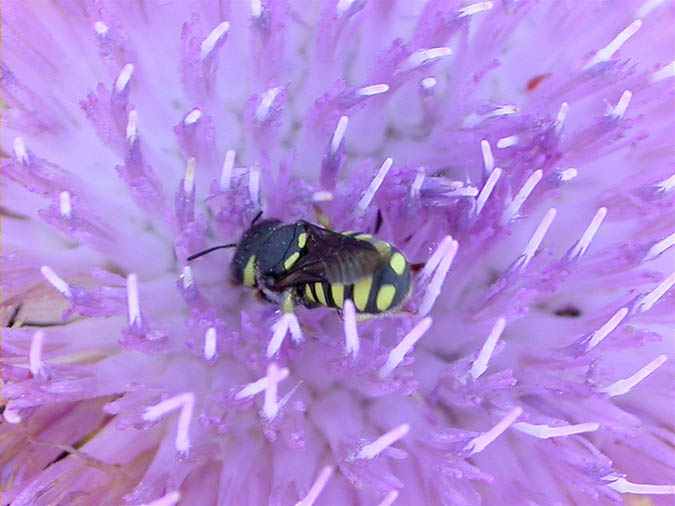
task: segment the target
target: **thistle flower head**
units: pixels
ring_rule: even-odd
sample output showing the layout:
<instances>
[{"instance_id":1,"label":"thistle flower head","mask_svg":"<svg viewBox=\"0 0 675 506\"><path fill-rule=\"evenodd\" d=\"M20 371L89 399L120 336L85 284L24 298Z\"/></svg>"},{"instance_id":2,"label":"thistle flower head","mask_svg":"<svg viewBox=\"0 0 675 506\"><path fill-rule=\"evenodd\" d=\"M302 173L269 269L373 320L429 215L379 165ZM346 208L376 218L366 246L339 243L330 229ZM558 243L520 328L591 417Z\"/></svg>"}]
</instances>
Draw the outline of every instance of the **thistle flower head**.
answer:
<instances>
[{"instance_id":1,"label":"thistle flower head","mask_svg":"<svg viewBox=\"0 0 675 506\"><path fill-rule=\"evenodd\" d=\"M3 59L0 77L4 121L0 175L4 243L0 263L2 302L0 482L4 502L14 505L329 505L628 504L644 495L649 504L670 504L675 493L673 329L674 325L675 63L672 3L660 0L609 2L464 1L386 2L372 0L173 2L92 1L35 3L7 0L2 18ZM363 321L351 299L342 310L276 307L230 281L230 252L221 251L188 263L188 256L216 244L236 242L259 212L289 223L302 219L343 230L370 232L398 247L412 264L421 264L409 299L397 310Z\"/></svg>"}]
</instances>

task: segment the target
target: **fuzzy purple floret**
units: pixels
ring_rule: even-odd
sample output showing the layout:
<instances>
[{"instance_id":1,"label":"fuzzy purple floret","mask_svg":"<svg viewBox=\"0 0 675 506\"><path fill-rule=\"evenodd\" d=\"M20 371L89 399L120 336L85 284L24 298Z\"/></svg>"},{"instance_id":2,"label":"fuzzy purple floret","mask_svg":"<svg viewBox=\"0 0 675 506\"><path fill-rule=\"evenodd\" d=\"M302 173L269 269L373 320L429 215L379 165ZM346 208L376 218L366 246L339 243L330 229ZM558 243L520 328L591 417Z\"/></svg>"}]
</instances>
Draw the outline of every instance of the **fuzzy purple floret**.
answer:
<instances>
[{"instance_id":1,"label":"fuzzy purple floret","mask_svg":"<svg viewBox=\"0 0 675 506\"><path fill-rule=\"evenodd\" d=\"M473 505L671 504L675 495L675 333L675 228L675 6L669 1L572 2L499 0L494 2L341 0L122 1L90 0L43 3L4 0L2 20L2 190L3 246L0 267L2 302L0 477L3 504L15 506L80 505ZM412 295L398 313L364 321L323 309L285 314L229 281L229 252L218 252L187 265L187 256L210 245L235 241L259 210L285 221L326 219L338 230L372 230L379 210L383 221L380 236L426 267L416 276Z\"/></svg>"}]
</instances>

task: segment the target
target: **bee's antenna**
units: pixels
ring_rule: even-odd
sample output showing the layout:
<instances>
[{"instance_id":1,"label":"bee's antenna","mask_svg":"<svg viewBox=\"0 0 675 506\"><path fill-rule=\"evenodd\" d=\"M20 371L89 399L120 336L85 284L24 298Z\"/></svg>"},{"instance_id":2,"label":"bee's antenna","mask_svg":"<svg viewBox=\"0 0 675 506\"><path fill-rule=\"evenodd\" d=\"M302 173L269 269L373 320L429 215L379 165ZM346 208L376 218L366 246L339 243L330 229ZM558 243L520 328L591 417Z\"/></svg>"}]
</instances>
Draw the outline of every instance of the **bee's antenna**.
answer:
<instances>
[{"instance_id":1,"label":"bee's antenna","mask_svg":"<svg viewBox=\"0 0 675 506\"><path fill-rule=\"evenodd\" d=\"M251 227L252 226L259 220L263 213L263 210L260 210L253 219L251 223Z\"/></svg>"},{"instance_id":2,"label":"bee's antenna","mask_svg":"<svg viewBox=\"0 0 675 506\"><path fill-rule=\"evenodd\" d=\"M195 259L205 255L219 249L222 249L235 247L238 245L235 243L230 243L232 244L228 244L215 246L205 250L192 255L187 258L187 261L191 261Z\"/></svg>"}]
</instances>

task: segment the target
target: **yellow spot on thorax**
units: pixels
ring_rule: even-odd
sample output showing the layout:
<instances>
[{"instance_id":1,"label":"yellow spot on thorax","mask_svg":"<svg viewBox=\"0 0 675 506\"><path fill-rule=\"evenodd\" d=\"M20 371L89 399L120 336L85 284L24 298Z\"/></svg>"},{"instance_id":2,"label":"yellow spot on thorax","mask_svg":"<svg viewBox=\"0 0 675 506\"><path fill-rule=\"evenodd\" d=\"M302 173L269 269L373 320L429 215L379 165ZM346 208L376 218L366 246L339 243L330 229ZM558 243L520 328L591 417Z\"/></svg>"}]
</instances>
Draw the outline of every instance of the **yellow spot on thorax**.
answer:
<instances>
[{"instance_id":1,"label":"yellow spot on thorax","mask_svg":"<svg viewBox=\"0 0 675 506\"><path fill-rule=\"evenodd\" d=\"M353 291L353 295L354 303L357 309L361 311L365 310L367 305L373 280L371 275L360 280L354 284Z\"/></svg>"},{"instance_id":2,"label":"yellow spot on thorax","mask_svg":"<svg viewBox=\"0 0 675 506\"><path fill-rule=\"evenodd\" d=\"M303 232L298 237L298 247L301 249L305 247L307 241L307 237L308 237L307 233Z\"/></svg>"},{"instance_id":3,"label":"yellow spot on thorax","mask_svg":"<svg viewBox=\"0 0 675 506\"><path fill-rule=\"evenodd\" d=\"M407 262L404 256L400 253L396 252L391 257L389 262L390 266L398 276L402 275L405 270Z\"/></svg>"},{"instance_id":4,"label":"yellow spot on thorax","mask_svg":"<svg viewBox=\"0 0 675 506\"><path fill-rule=\"evenodd\" d=\"M363 240L367 241L373 238L374 237L370 234L359 234L354 237L359 240Z\"/></svg>"},{"instance_id":5,"label":"yellow spot on thorax","mask_svg":"<svg viewBox=\"0 0 675 506\"><path fill-rule=\"evenodd\" d=\"M251 255L248 260L244 269L243 276L243 282L245 286L250 287L254 287L256 282L255 278L256 260L256 255Z\"/></svg>"},{"instance_id":6,"label":"yellow spot on thorax","mask_svg":"<svg viewBox=\"0 0 675 506\"><path fill-rule=\"evenodd\" d=\"M338 308L342 308L344 301L344 285L341 283L332 283L331 286L331 293L333 300Z\"/></svg>"},{"instance_id":7,"label":"yellow spot on thorax","mask_svg":"<svg viewBox=\"0 0 675 506\"><path fill-rule=\"evenodd\" d=\"M316 282L314 285L315 292L319 303L322 305L326 306L326 300L325 295L323 289L323 284L320 282Z\"/></svg>"},{"instance_id":8,"label":"yellow spot on thorax","mask_svg":"<svg viewBox=\"0 0 675 506\"><path fill-rule=\"evenodd\" d=\"M300 256L300 252L296 251L288 257L286 259L284 262L284 270L288 270L296 263Z\"/></svg>"},{"instance_id":9,"label":"yellow spot on thorax","mask_svg":"<svg viewBox=\"0 0 675 506\"><path fill-rule=\"evenodd\" d=\"M390 308L393 300L396 293L396 289L394 285L388 284L384 284L379 288L376 300L376 306L379 311L383 312Z\"/></svg>"}]
</instances>

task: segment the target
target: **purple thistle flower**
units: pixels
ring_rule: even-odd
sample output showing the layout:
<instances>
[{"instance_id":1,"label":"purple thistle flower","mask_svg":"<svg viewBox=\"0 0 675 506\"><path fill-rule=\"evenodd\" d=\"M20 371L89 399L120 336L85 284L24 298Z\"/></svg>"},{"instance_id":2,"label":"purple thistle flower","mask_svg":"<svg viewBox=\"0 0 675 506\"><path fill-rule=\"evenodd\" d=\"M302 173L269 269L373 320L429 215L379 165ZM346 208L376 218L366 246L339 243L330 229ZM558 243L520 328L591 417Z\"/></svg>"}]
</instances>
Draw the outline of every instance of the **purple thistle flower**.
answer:
<instances>
[{"instance_id":1,"label":"purple thistle flower","mask_svg":"<svg viewBox=\"0 0 675 506\"><path fill-rule=\"evenodd\" d=\"M321 0L149 1L64 0L48 3L5 0L2 19L2 186L3 248L0 266L2 301L0 468L1 504L24 505L471 505L673 504L675 492L675 369L673 365L675 205L675 7L667 0L606 2ZM328 221L334 229L371 231L381 217L379 236L402 249L411 263L424 263L401 310L361 322L349 300L342 315L328 309L282 311L229 281L230 253L221 251L189 264L186 257L211 245L236 241L259 211L285 221Z\"/></svg>"}]
</instances>

